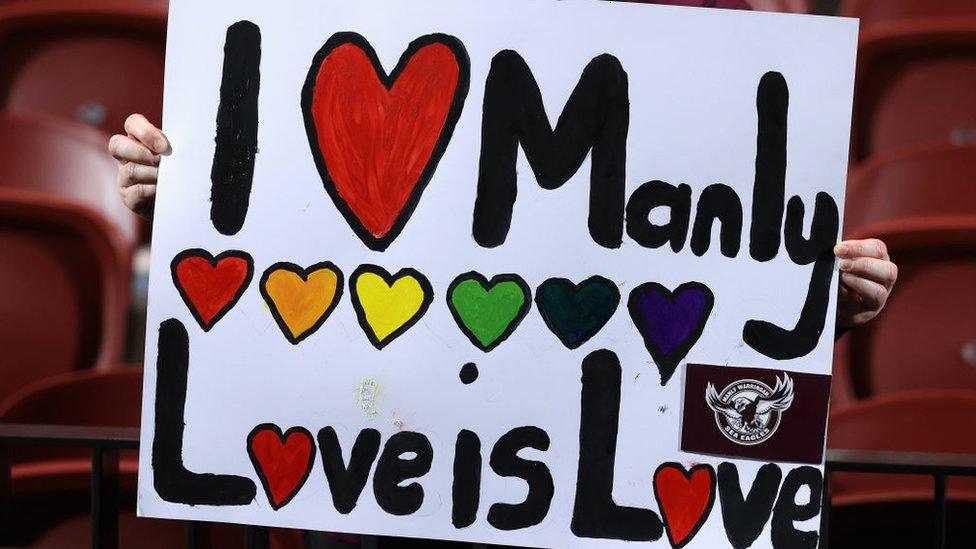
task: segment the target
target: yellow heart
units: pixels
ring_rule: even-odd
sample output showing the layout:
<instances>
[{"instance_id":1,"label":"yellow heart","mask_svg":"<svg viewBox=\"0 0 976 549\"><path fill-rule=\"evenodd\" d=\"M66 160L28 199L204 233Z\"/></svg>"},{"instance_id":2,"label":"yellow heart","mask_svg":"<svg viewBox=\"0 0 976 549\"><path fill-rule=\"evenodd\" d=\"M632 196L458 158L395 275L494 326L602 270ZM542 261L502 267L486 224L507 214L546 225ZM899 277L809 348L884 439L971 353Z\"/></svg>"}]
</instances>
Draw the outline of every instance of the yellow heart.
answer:
<instances>
[{"instance_id":1,"label":"yellow heart","mask_svg":"<svg viewBox=\"0 0 976 549\"><path fill-rule=\"evenodd\" d=\"M342 272L331 262L322 262L305 269L290 263L277 263L266 270L261 280L260 290L279 327L287 339L295 345L319 328L339 302L343 289Z\"/></svg>"},{"instance_id":2,"label":"yellow heart","mask_svg":"<svg viewBox=\"0 0 976 549\"><path fill-rule=\"evenodd\" d=\"M433 291L428 281L422 274L411 268L401 269L394 277L380 267L373 265L363 265L354 272L351 279L353 301L360 323L374 347L381 348L403 333L419 320L426 311L433 298Z\"/></svg>"}]
</instances>

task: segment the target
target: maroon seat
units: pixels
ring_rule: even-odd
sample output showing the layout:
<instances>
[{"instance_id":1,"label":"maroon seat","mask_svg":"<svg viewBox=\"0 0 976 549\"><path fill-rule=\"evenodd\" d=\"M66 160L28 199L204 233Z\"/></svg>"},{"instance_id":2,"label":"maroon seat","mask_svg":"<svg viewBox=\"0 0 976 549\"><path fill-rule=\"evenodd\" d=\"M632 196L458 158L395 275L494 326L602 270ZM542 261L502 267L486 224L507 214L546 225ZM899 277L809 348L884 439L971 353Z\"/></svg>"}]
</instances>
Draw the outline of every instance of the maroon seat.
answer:
<instances>
[{"instance_id":1,"label":"maroon seat","mask_svg":"<svg viewBox=\"0 0 976 549\"><path fill-rule=\"evenodd\" d=\"M44 115L17 115L4 113L0 118L0 189L26 189L47 194L56 198L75 202L102 216L114 229L108 234L120 253L130 253L138 238L138 218L122 204L118 194L116 182L117 163L107 152L108 137L104 133L82 125Z\"/></svg>"},{"instance_id":2,"label":"maroon seat","mask_svg":"<svg viewBox=\"0 0 976 549\"><path fill-rule=\"evenodd\" d=\"M876 236L885 241L893 258L899 266L899 281L883 312L874 321L848 334L845 362L849 364L851 389L855 397L861 399L880 394L923 388L967 388L976 390L976 316L973 312L976 294L976 216L957 216L904 218L865 225L851 237Z\"/></svg>"},{"instance_id":3,"label":"maroon seat","mask_svg":"<svg viewBox=\"0 0 976 549\"><path fill-rule=\"evenodd\" d=\"M748 0L748 2L754 10L761 11L779 12L788 13L811 13L811 8L812 0Z\"/></svg>"},{"instance_id":4,"label":"maroon seat","mask_svg":"<svg viewBox=\"0 0 976 549\"><path fill-rule=\"evenodd\" d=\"M142 112L156 123L160 121L167 7L166 0L7 0L0 5L0 105L14 112L44 112L79 121L112 133L119 130L125 117L132 112Z\"/></svg>"},{"instance_id":5,"label":"maroon seat","mask_svg":"<svg viewBox=\"0 0 976 549\"><path fill-rule=\"evenodd\" d=\"M85 450L15 447L12 451L11 490L14 531L6 533L12 540L38 547L88 547L91 539L88 503L91 469L90 451ZM21 390L0 405L0 422L61 425L139 427L142 396L142 368L127 366L103 372L93 371L74 372L45 379ZM183 522L135 518L134 509L138 457L135 451L124 451L120 459L120 485L122 508L120 520L120 547L181 547L186 534ZM244 535L242 526L213 525L213 547L243 547ZM288 549L301 547L301 534L295 530L273 529L271 535L271 547Z\"/></svg>"},{"instance_id":6,"label":"maroon seat","mask_svg":"<svg viewBox=\"0 0 976 549\"><path fill-rule=\"evenodd\" d=\"M140 418L142 374L141 368L129 367L103 371L78 371L50 377L23 388L0 404L0 422L10 423L95 426L138 427ZM65 518L84 511L84 503L90 490L91 464L90 451L82 449L66 449L18 446L11 448L11 509L16 516L9 523L16 526L5 534L8 542L29 543ZM131 494L135 488L137 454L127 450L120 458L120 487L123 493Z\"/></svg>"},{"instance_id":7,"label":"maroon seat","mask_svg":"<svg viewBox=\"0 0 976 549\"><path fill-rule=\"evenodd\" d=\"M862 27L878 22L895 20L945 18L976 15L976 4L970 0L929 0L925 1L915 0L841 0L838 14L843 16L860 18Z\"/></svg>"},{"instance_id":8,"label":"maroon seat","mask_svg":"<svg viewBox=\"0 0 976 549\"><path fill-rule=\"evenodd\" d=\"M849 232L859 231L864 225L905 218L966 216L976 214L976 146L958 146L943 144L918 146L879 153L863 164L852 169L848 182L845 230Z\"/></svg>"},{"instance_id":9,"label":"maroon seat","mask_svg":"<svg viewBox=\"0 0 976 549\"><path fill-rule=\"evenodd\" d=\"M106 369L120 361L124 343L126 312L129 288L127 255L117 245L122 236L103 217L73 201L57 198L41 192L0 188L0 281L4 297L0 302L0 349L4 350L0 368L0 399L31 382L56 374L87 368Z\"/></svg>"},{"instance_id":10,"label":"maroon seat","mask_svg":"<svg viewBox=\"0 0 976 549\"><path fill-rule=\"evenodd\" d=\"M976 54L976 15L969 17L894 20L865 26L861 32L855 93L852 150L854 161L861 161L878 152L923 143L946 143L963 144L976 142Z\"/></svg>"},{"instance_id":11,"label":"maroon seat","mask_svg":"<svg viewBox=\"0 0 976 549\"><path fill-rule=\"evenodd\" d=\"M887 451L976 454L976 391L961 389L930 389L883 395L833 410L830 416L828 434L828 448ZM837 506L903 501L931 501L934 496L934 484L930 475L905 475L833 473L830 480L832 503ZM951 500L976 501L976 478L950 478L947 483L947 494Z\"/></svg>"},{"instance_id":12,"label":"maroon seat","mask_svg":"<svg viewBox=\"0 0 976 549\"><path fill-rule=\"evenodd\" d=\"M865 398L881 393L924 388L976 388L976 315L971 314L976 298L976 190L976 146L937 145L885 152L852 171L848 192L847 238L877 237L885 241L895 262L899 265L899 282L883 313L871 323L849 334L837 349L838 385L835 395Z\"/></svg>"}]
</instances>

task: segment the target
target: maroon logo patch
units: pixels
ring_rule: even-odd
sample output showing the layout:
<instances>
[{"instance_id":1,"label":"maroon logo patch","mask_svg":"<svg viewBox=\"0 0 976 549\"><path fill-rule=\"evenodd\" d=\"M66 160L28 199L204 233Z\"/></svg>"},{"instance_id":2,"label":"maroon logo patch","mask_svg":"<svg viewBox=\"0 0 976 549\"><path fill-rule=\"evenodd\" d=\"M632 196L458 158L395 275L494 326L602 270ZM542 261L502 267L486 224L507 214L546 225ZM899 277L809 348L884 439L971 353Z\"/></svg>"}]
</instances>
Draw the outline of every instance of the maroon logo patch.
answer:
<instances>
[{"instance_id":1,"label":"maroon logo patch","mask_svg":"<svg viewBox=\"0 0 976 549\"><path fill-rule=\"evenodd\" d=\"M686 372L681 447L683 451L781 461L808 463L822 462L830 382L830 376L766 369L688 364Z\"/></svg>"}]
</instances>

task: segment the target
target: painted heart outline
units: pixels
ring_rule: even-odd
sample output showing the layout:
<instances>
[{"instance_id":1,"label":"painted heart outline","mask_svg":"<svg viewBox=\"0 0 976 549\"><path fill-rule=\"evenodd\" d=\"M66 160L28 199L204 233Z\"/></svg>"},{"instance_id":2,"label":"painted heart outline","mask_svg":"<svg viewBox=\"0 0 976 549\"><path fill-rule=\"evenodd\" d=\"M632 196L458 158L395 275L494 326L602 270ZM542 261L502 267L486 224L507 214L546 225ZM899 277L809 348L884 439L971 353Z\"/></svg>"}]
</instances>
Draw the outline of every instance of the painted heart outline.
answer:
<instances>
[{"instance_id":1,"label":"painted heart outline","mask_svg":"<svg viewBox=\"0 0 976 549\"><path fill-rule=\"evenodd\" d=\"M594 275L577 284L566 278L550 278L540 284L535 293L535 303L547 327L568 349L577 349L601 331L616 311L620 300L619 289L615 283L599 275ZM563 298L569 298L572 302L566 303ZM590 301L580 301L589 296Z\"/></svg>"},{"instance_id":2,"label":"painted heart outline","mask_svg":"<svg viewBox=\"0 0 976 549\"><path fill-rule=\"evenodd\" d=\"M674 549L679 549L691 541L706 521L714 504L716 493L716 476L713 467L708 464L697 464L687 470L680 464L675 462L665 462L658 467L653 476L654 495L663 519L668 539ZM696 479L701 479L701 474L705 475L708 493L702 501L694 501L695 497L702 500L702 494L694 492L696 488ZM679 488L665 485L665 474L679 475L684 484ZM674 494L669 491L683 489L683 494ZM695 503L701 504L700 508L693 507ZM674 503L682 503L674 508ZM691 515L682 515L677 512L686 513Z\"/></svg>"},{"instance_id":3,"label":"painted heart outline","mask_svg":"<svg viewBox=\"0 0 976 549\"><path fill-rule=\"evenodd\" d=\"M662 386L667 384L680 362L697 342L702 334L714 304L714 295L708 287L701 282L693 281L680 284L673 292L657 282L647 282L636 287L631 291L628 300L628 309L633 322L660 372ZM659 295L677 306L677 302L682 295L699 293L702 299L701 310L697 312L697 319L681 318L683 322L693 321L687 328L687 333L681 334L680 341L674 342L673 347L665 350L656 339L660 334L661 326L651 325L650 320L660 311L650 312L643 307L643 297L651 295ZM675 320L667 317L664 322Z\"/></svg>"},{"instance_id":4,"label":"painted heart outline","mask_svg":"<svg viewBox=\"0 0 976 549\"><path fill-rule=\"evenodd\" d=\"M421 197L450 141L468 92L470 79L470 61L462 42L455 37L446 34L436 33L423 36L412 41L402 55L392 72L386 73L374 49L365 37L355 32L342 32L332 35L322 48L315 54L301 93L301 106L311 153L326 190L336 206L354 232L369 249L382 252L396 239L415 210ZM366 55L377 77L387 92L391 92L400 75L406 69L416 53L428 46L436 44L443 45L451 51L457 64L458 73L452 100L439 135L422 171L414 183L404 204L396 215L392 225L384 234L376 235L368 230L358 215L341 194L325 160L320 144L320 137L313 111L316 86L322 64L338 48L345 45L354 45Z\"/></svg>"},{"instance_id":5,"label":"painted heart outline","mask_svg":"<svg viewBox=\"0 0 976 549\"><path fill-rule=\"evenodd\" d=\"M306 428L299 426L293 427L282 433L281 428L272 423L265 423L257 426L249 433L246 443L247 453L267 495L270 504L275 511L288 504L297 494L304 485L311 472L315 461L316 453L315 440ZM292 475L296 478L276 479L269 478L266 468L269 464L264 463L254 448L255 438L268 432L277 437L279 447L277 451L281 452L289 445L295 436L309 443L309 453L307 461L299 475ZM282 481L292 481L287 493L280 499L276 498L272 485ZM283 473L294 473L294 471L286 471ZM277 476L281 471L274 471Z\"/></svg>"},{"instance_id":6,"label":"painted heart outline","mask_svg":"<svg viewBox=\"0 0 976 549\"><path fill-rule=\"evenodd\" d=\"M329 261L323 261L304 268L299 265L288 262L278 262L272 265L265 270L259 282L259 290L281 332L290 343L296 345L314 333L321 327L341 301L344 284L344 276L342 272L336 265ZM296 275L307 284L310 274L324 269L331 271L336 277L336 290L331 302L317 320L308 328L297 336L292 334L291 329L279 310L278 305L267 289L267 285L271 275L282 270Z\"/></svg>"},{"instance_id":7,"label":"painted heart outline","mask_svg":"<svg viewBox=\"0 0 976 549\"><path fill-rule=\"evenodd\" d=\"M350 277L349 285L354 309L359 323L370 342L376 349L381 349L404 333L417 323L425 314L433 300L434 296L433 288L426 277L415 269L409 267L403 268L392 275L382 267L371 264L363 264L356 269ZM423 296L422 300L416 313L382 340L378 339L373 328L368 321L365 309L360 299L357 287L357 283L361 275L369 273L379 276L389 288L392 288L395 282L406 277L410 277L417 281L421 288Z\"/></svg>"},{"instance_id":8,"label":"painted heart outline","mask_svg":"<svg viewBox=\"0 0 976 549\"><path fill-rule=\"evenodd\" d=\"M524 280L516 274L508 273L495 275L489 280L483 275L475 271L471 271L458 276L450 285L446 293L447 304L452 316L462 332L473 345L485 352L489 352L507 339L517 328L532 307L532 290ZM454 303L453 296L459 285L470 280L479 284L487 296L499 283L510 282L518 286L522 292L524 299L513 317L499 335L486 345L481 342L469 326Z\"/></svg>"},{"instance_id":9,"label":"painted heart outline","mask_svg":"<svg viewBox=\"0 0 976 549\"><path fill-rule=\"evenodd\" d=\"M170 266L172 279L179 294L194 318L206 333L224 316L234 307L248 287L253 277L254 270L252 257L246 252L238 250L227 250L215 256L203 248L191 248L178 253L172 260ZM245 263L246 269L243 280L239 283L239 287L234 291L209 320L204 319L194 298L185 286L185 282L180 275L179 270L184 261L193 258L206 260L214 271L218 271L218 264L225 259L239 259Z\"/></svg>"}]
</instances>

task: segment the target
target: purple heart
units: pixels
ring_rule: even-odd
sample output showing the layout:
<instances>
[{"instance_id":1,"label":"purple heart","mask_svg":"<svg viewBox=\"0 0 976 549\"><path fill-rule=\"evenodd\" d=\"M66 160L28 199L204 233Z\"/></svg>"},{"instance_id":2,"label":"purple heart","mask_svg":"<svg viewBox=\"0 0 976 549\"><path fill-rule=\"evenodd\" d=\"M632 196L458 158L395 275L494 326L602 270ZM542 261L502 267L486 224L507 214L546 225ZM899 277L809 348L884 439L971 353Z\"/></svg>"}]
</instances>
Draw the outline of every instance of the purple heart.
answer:
<instances>
[{"instance_id":1,"label":"purple heart","mask_svg":"<svg viewBox=\"0 0 976 549\"><path fill-rule=\"evenodd\" d=\"M689 282L681 285L672 292L658 283L648 282L633 289L629 298L628 307L632 320L642 337L645 345L660 370L663 386L670 379L678 364L700 337L715 300L708 286L698 282Z\"/></svg>"}]
</instances>

